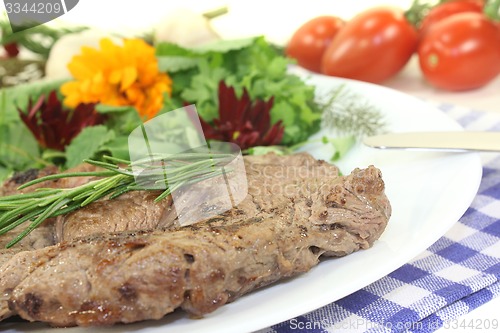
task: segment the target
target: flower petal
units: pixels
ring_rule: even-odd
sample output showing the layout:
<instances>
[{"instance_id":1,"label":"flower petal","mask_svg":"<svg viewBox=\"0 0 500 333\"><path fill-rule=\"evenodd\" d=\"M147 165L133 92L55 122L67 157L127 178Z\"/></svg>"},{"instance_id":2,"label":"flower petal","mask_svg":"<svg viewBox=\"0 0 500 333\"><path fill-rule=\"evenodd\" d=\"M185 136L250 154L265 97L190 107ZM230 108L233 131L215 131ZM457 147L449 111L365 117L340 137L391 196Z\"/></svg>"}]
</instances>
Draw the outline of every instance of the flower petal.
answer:
<instances>
[{"instance_id":1,"label":"flower petal","mask_svg":"<svg viewBox=\"0 0 500 333\"><path fill-rule=\"evenodd\" d=\"M271 126L271 111L274 101L272 96L267 102L259 99L252 101L247 90L243 88L243 95L238 99L234 87L228 87L222 80L219 84L218 96L219 100L219 119L213 119L213 125L208 124L202 120L202 126L207 139L223 140L236 143L243 149L259 145L275 145L280 143L283 137L284 130L281 121Z\"/></svg>"},{"instance_id":2,"label":"flower petal","mask_svg":"<svg viewBox=\"0 0 500 333\"><path fill-rule=\"evenodd\" d=\"M127 67L122 70L122 75L121 88L120 86L121 91L123 91L127 89L136 81L137 77L137 72L136 68L132 67Z\"/></svg>"},{"instance_id":3,"label":"flower petal","mask_svg":"<svg viewBox=\"0 0 500 333\"><path fill-rule=\"evenodd\" d=\"M154 48L141 39L131 39L125 40L123 46L116 45L110 39L106 38L100 41L100 49L82 47L82 54L73 58L68 67L76 80L66 84L61 91L65 97L65 104L74 107L80 103L99 102L110 105L133 105L142 116L148 119L155 115L161 108L163 104L163 94L171 92L172 81L168 75L159 71Z\"/></svg>"}]
</instances>

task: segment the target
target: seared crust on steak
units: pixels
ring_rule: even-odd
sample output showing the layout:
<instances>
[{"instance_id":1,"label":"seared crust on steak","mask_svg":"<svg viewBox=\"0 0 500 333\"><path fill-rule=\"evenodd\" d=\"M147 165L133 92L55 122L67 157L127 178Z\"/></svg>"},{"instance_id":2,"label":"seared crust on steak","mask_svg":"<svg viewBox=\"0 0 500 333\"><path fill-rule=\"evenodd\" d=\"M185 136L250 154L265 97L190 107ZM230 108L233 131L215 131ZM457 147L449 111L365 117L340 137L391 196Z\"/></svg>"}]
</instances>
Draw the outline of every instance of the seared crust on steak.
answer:
<instances>
[{"instance_id":1,"label":"seared crust on steak","mask_svg":"<svg viewBox=\"0 0 500 333\"><path fill-rule=\"evenodd\" d=\"M384 184L379 170L372 166L362 170L357 169L347 176L338 176L338 170L327 163L313 160L310 156L302 154L288 157L269 156L245 158L250 193L237 207L215 217L188 227L178 227L174 219L153 231L121 231L113 233L91 232L45 248L16 253L0 269L0 319L16 314L27 320L47 322L56 326L84 326L134 322L149 319L158 319L180 307L194 316L202 316L252 290L307 271L317 264L320 256L341 256L370 247L383 231L391 214L390 205L384 193ZM161 213L162 218L166 218L164 209Z\"/></svg>"}]
</instances>

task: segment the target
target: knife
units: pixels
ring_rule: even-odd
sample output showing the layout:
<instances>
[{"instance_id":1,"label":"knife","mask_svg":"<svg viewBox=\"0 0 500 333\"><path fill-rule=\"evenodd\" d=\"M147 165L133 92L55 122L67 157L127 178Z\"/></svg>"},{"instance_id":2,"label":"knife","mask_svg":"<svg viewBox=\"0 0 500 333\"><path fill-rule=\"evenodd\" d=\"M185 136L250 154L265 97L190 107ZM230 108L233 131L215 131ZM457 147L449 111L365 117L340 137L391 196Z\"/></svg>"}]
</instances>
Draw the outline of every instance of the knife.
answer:
<instances>
[{"instance_id":1,"label":"knife","mask_svg":"<svg viewBox=\"0 0 500 333\"><path fill-rule=\"evenodd\" d=\"M440 150L456 152L476 151L485 152L500 152L500 132L489 132L459 131L449 131L445 132L410 132L392 133L367 137L363 141L364 144L370 147L382 149L401 149L424 150Z\"/></svg>"}]
</instances>

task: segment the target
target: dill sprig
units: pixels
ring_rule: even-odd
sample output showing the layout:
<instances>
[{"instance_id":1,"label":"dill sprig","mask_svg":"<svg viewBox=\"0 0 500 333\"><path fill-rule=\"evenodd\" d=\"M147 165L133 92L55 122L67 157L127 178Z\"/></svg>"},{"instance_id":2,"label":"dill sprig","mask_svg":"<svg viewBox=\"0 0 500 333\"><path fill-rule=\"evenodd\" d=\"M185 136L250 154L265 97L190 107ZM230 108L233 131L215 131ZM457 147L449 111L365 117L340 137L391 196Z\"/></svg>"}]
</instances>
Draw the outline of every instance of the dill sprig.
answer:
<instances>
[{"instance_id":1,"label":"dill sprig","mask_svg":"<svg viewBox=\"0 0 500 333\"><path fill-rule=\"evenodd\" d=\"M23 189L42 182L71 177L101 177L85 184L72 188L38 188L32 192L0 197L0 236L24 223L30 223L23 231L7 244L7 248L12 247L47 219L69 213L105 197L112 199L132 190L163 190L155 200L160 201L182 186L193 183L222 174L222 167L235 157L228 153L195 153L168 154L153 154L147 158L133 162L105 156L104 161L86 160L84 162L105 169L100 171L86 172L62 173L43 177L23 184L19 189ZM128 165L124 169L118 165ZM139 176L135 170L141 170ZM225 168L224 172L230 171Z\"/></svg>"},{"instance_id":2,"label":"dill sprig","mask_svg":"<svg viewBox=\"0 0 500 333\"><path fill-rule=\"evenodd\" d=\"M329 99L323 104L322 127L334 130L340 135L351 135L357 137L368 136L376 134L383 130L386 125L380 110L363 97L347 89L345 85L341 85L329 95Z\"/></svg>"}]
</instances>

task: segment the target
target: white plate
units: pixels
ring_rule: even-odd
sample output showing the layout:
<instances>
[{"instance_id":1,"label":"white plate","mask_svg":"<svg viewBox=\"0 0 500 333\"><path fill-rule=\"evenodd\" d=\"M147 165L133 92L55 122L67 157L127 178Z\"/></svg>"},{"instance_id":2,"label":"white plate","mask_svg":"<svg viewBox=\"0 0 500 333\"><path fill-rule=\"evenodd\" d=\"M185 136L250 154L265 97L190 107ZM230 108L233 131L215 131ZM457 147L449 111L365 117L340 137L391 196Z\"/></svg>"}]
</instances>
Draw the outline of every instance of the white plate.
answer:
<instances>
[{"instance_id":1,"label":"white plate","mask_svg":"<svg viewBox=\"0 0 500 333\"><path fill-rule=\"evenodd\" d=\"M202 319L190 319L181 311L168 315L162 320L129 325L119 325L101 330L108 332L204 332L230 333L255 331L303 314L328 304L360 289L393 271L419 254L445 233L462 215L469 206L477 191L482 173L480 158L477 154L462 154L397 151L383 151L357 146L339 165L344 174L356 167L362 167L373 164L381 168L393 209L393 214L385 232L372 248L342 258L324 261L307 273L246 295L231 304L226 305ZM384 87L358 82L314 75L311 79L321 90L333 88L345 82L351 90L363 95L382 110L392 131L442 130L462 130L459 125L442 113L420 100ZM32 332L53 331L37 324L17 324L11 323L1 328L16 332L28 330ZM57 331L57 333L96 332L96 329L71 328ZM310 151L318 158L329 158L323 148Z\"/></svg>"}]
</instances>

